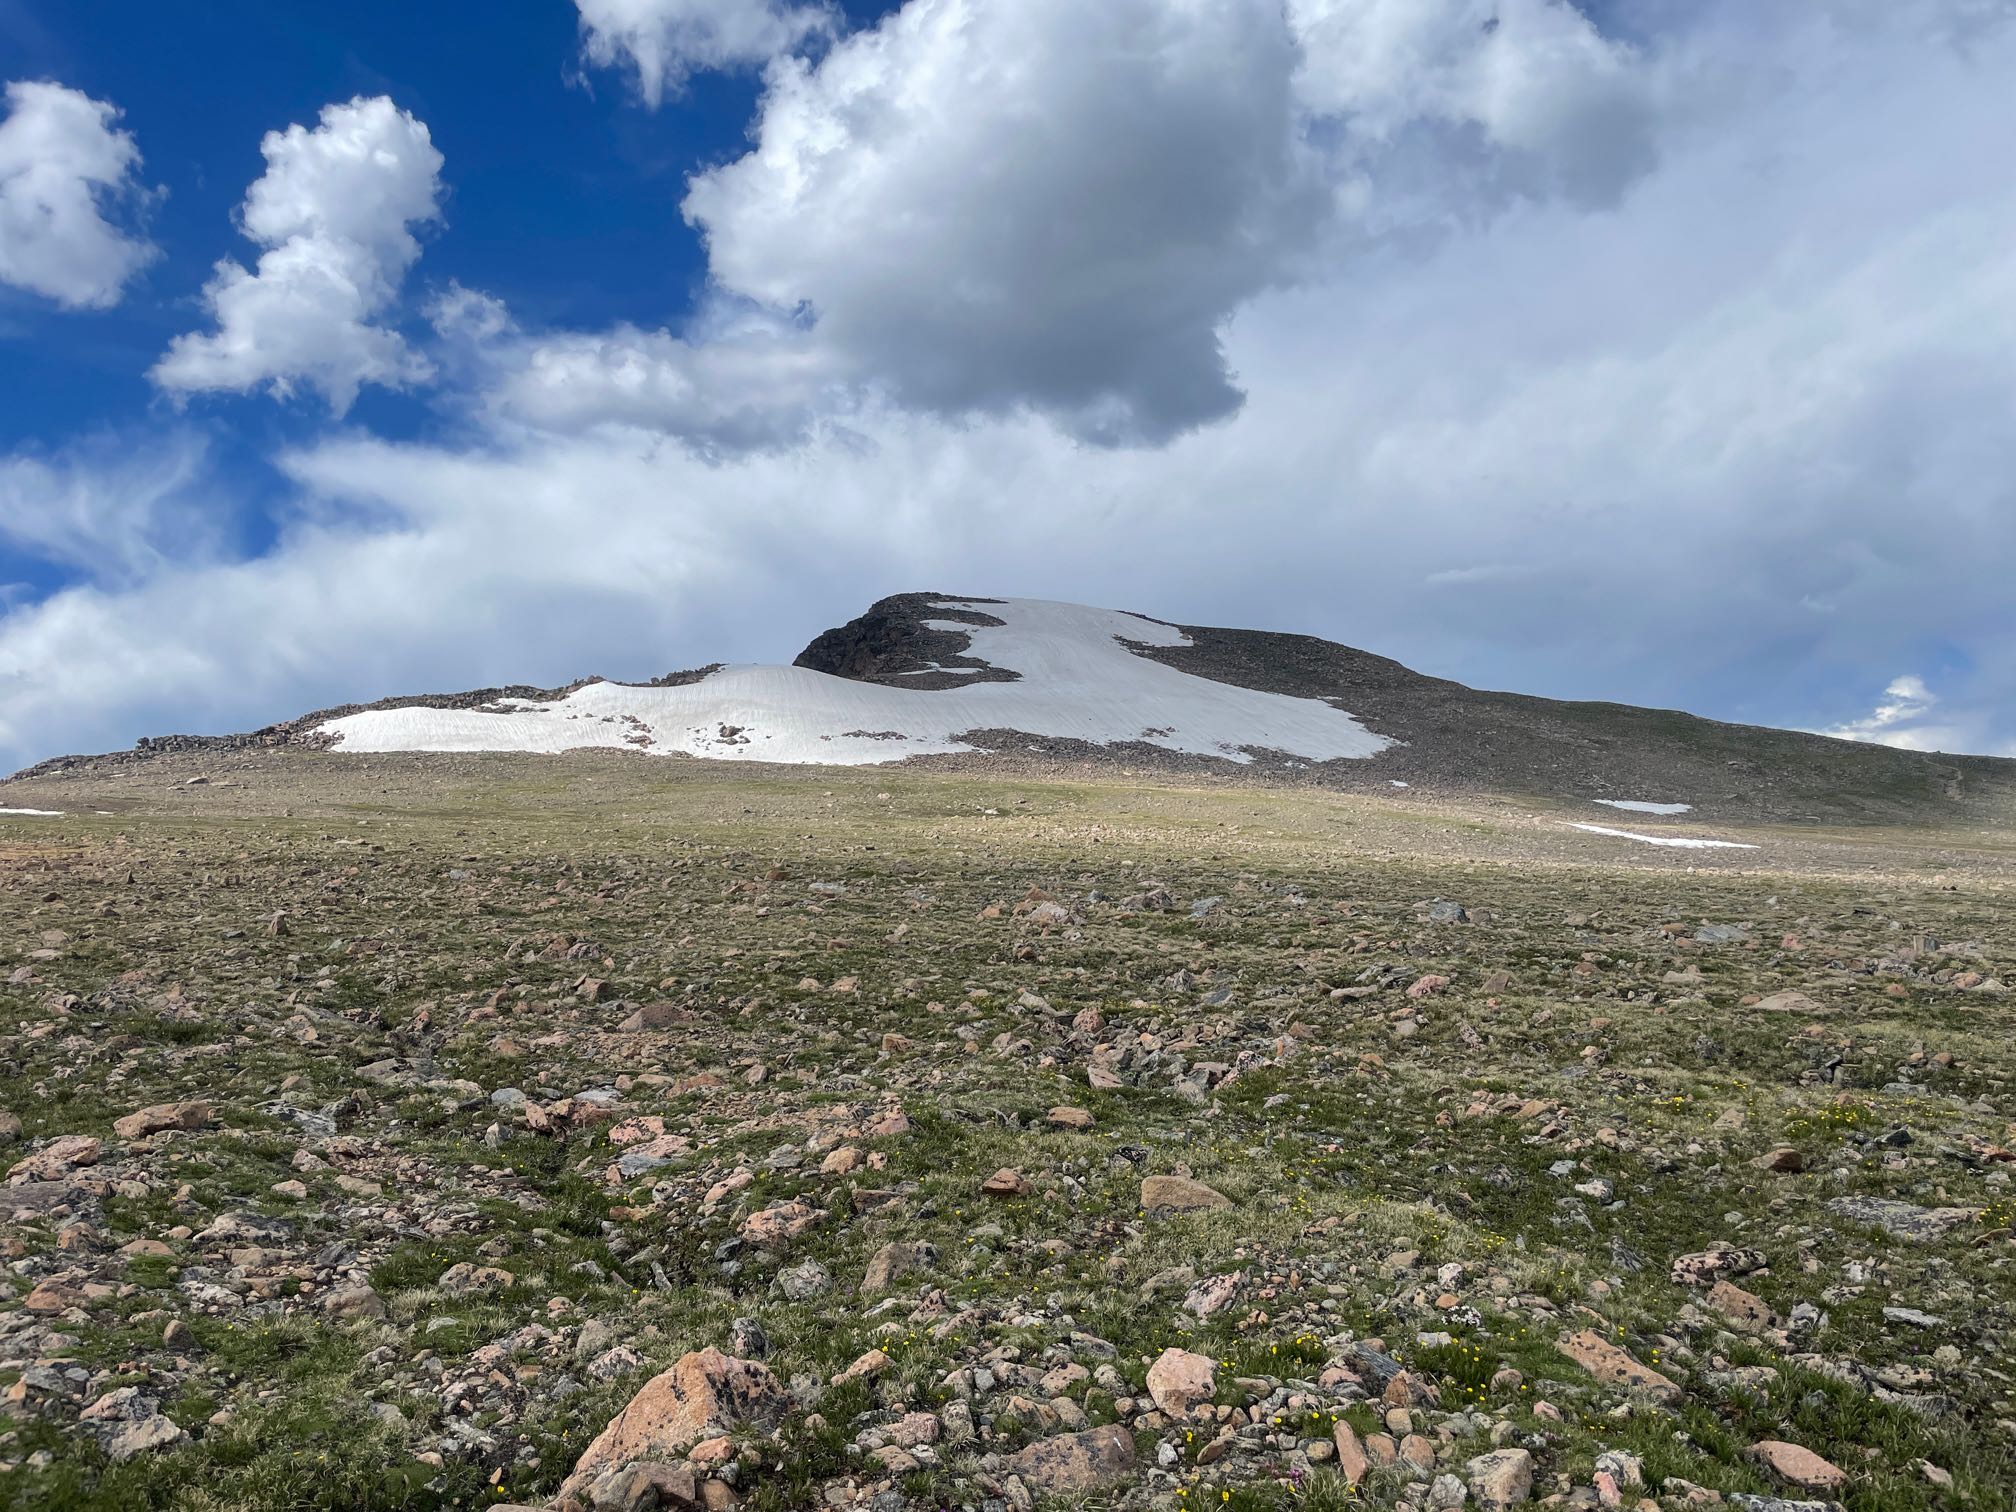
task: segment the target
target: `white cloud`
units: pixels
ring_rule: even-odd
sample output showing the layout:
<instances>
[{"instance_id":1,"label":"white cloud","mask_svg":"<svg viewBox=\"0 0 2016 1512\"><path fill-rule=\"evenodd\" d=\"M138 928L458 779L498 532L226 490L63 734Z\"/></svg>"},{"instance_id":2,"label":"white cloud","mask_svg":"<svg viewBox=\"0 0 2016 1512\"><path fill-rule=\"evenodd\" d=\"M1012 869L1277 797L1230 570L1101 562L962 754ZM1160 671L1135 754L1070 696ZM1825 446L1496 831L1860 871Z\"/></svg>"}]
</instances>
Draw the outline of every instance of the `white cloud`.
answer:
<instances>
[{"instance_id":1,"label":"white cloud","mask_svg":"<svg viewBox=\"0 0 2016 1512\"><path fill-rule=\"evenodd\" d=\"M1946 706L1918 675L1908 674L1892 680L1869 715L1816 732L1838 738L1879 744L1899 749L1928 752L1974 752L1990 754L2016 754L2016 739L2006 726L1997 734L1996 710Z\"/></svg>"},{"instance_id":2,"label":"white cloud","mask_svg":"<svg viewBox=\"0 0 2016 1512\"><path fill-rule=\"evenodd\" d=\"M206 449L199 438L176 433L158 441L135 443L124 437L102 437L48 456L20 454L0 459L0 543L31 557L86 573L97 581L128 584L140 581L172 563L203 559L215 540L206 509L193 488L202 474Z\"/></svg>"},{"instance_id":3,"label":"white cloud","mask_svg":"<svg viewBox=\"0 0 2016 1512\"><path fill-rule=\"evenodd\" d=\"M712 276L722 288L780 311L806 311L834 362L907 406L952 415L1038 409L1079 437L1103 442L1156 441L1235 411L1240 399L1219 344L1220 329L1242 302L1286 276L1290 260L1312 246L1328 197L1297 140L1290 83L1298 58L1279 10L1241 0L1103 0L914 0L875 28L840 41L818 64L786 59L772 68L750 154L693 180L685 210L706 238Z\"/></svg>"},{"instance_id":4,"label":"white cloud","mask_svg":"<svg viewBox=\"0 0 2016 1512\"><path fill-rule=\"evenodd\" d=\"M129 279L159 253L145 237L120 221L120 212L145 196L138 178L141 157L133 136L115 125L120 113L110 104L51 82L15 81L6 86L8 115L0 124L0 281L48 298L69 308L104 308L117 304Z\"/></svg>"},{"instance_id":5,"label":"white cloud","mask_svg":"<svg viewBox=\"0 0 2016 1512\"><path fill-rule=\"evenodd\" d=\"M1094 444L1154 444L1237 412L1243 393L1222 346L1230 322L1267 289L1334 277L1389 236L1484 219L1523 198L1609 206L1654 163L1655 91L1641 57L1604 37L1564 0L1298 0L1288 9L1242 1L912 0L872 28L840 38L819 58L779 56L768 72L750 152L691 180L685 213L705 237L715 293L772 311L773 338L740 345L718 363L727 380L761 393L764 364L775 364L782 413L765 425L752 412L729 429L761 439L800 433L804 374L816 371L823 394L876 392L912 409L963 419L1032 410ZM644 357L635 331L558 339L543 355L565 359L568 415L587 424L606 400L608 417L723 447L729 436L687 392L710 364L692 331Z\"/></svg>"},{"instance_id":6,"label":"white cloud","mask_svg":"<svg viewBox=\"0 0 2016 1512\"><path fill-rule=\"evenodd\" d=\"M584 55L591 64L603 67L626 65L635 73L639 94L655 109L667 93L678 94L692 72L763 64L772 58L830 33L837 22L833 11L824 4L796 4L786 0L575 0L580 16Z\"/></svg>"},{"instance_id":7,"label":"white cloud","mask_svg":"<svg viewBox=\"0 0 2016 1512\"><path fill-rule=\"evenodd\" d=\"M400 388L427 380L432 369L397 330L383 322L421 249L410 228L437 220L442 156L433 146L426 126L382 96L326 106L314 130L297 124L266 135L261 145L267 171L249 189L239 217L244 235L264 248L254 272L229 259L220 262L204 293L218 326L214 333L179 335L151 372L156 384L179 394L210 390L245 392L264 386L284 399L303 386L319 391L338 414L346 411L365 382Z\"/></svg>"},{"instance_id":8,"label":"white cloud","mask_svg":"<svg viewBox=\"0 0 2016 1512\"><path fill-rule=\"evenodd\" d=\"M1840 738L1871 742L1915 750L1937 749L1921 742L1920 727L1939 701L1919 676L1909 673L1895 679L1885 688L1883 699L1863 718L1829 728L1822 733Z\"/></svg>"},{"instance_id":9,"label":"white cloud","mask_svg":"<svg viewBox=\"0 0 2016 1512\"><path fill-rule=\"evenodd\" d=\"M825 353L804 339L804 331L757 308L716 299L698 313L682 335L621 324L605 332L558 332L532 336L521 332L500 301L457 287L435 305L431 315L488 418L499 425L565 433L630 429L673 433L698 452L713 457L789 445L803 438L819 415L831 416L846 400Z\"/></svg>"},{"instance_id":10,"label":"white cloud","mask_svg":"<svg viewBox=\"0 0 2016 1512\"><path fill-rule=\"evenodd\" d=\"M1495 168L1515 191L1564 196L1590 206L1611 205L1653 162L1657 101L1651 79L1631 49L1602 35L1569 0L1289 0L1289 15L1305 55L1297 86L1310 111L1342 120L1349 159L1362 160L1422 129L1473 133L1500 156Z\"/></svg>"}]
</instances>

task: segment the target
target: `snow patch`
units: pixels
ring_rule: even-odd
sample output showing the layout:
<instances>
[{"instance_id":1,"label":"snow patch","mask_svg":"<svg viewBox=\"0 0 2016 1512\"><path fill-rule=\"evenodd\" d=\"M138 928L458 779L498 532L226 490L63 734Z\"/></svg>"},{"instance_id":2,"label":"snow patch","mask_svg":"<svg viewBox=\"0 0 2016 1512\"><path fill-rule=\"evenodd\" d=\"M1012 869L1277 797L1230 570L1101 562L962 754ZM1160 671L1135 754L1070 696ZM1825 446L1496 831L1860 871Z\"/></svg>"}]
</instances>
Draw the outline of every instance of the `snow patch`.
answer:
<instances>
[{"instance_id":1,"label":"snow patch","mask_svg":"<svg viewBox=\"0 0 2016 1512\"><path fill-rule=\"evenodd\" d=\"M62 817L64 812L16 807L0 807L0 816Z\"/></svg>"},{"instance_id":2,"label":"snow patch","mask_svg":"<svg viewBox=\"0 0 2016 1512\"><path fill-rule=\"evenodd\" d=\"M1619 810L1669 816L1683 814L1691 811L1692 805L1685 803L1674 803L1633 800L1598 799L1593 802Z\"/></svg>"},{"instance_id":3,"label":"snow patch","mask_svg":"<svg viewBox=\"0 0 2016 1512\"><path fill-rule=\"evenodd\" d=\"M1574 822L1570 827L1596 834L1627 839L1654 846L1678 848L1728 848L1755 849L1760 847L1753 844L1692 837L1656 836L1584 823Z\"/></svg>"},{"instance_id":4,"label":"snow patch","mask_svg":"<svg viewBox=\"0 0 2016 1512\"><path fill-rule=\"evenodd\" d=\"M1114 611L1038 600L941 601L935 607L984 614L1004 621L998 627L928 620L930 627L969 634L968 656L1019 674L1018 679L931 690L874 685L797 667L727 666L694 683L662 688L596 682L550 703L510 699L511 712L410 706L361 712L318 726L350 751L507 751L553 753L585 747L623 748L717 759L860 765L981 749L960 737L980 730L1008 730L1099 745L1138 741L1181 753L1249 763L1254 751L1277 751L1313 760L1371 757L1393 743L1327 702L1249 689L1193 676L1135 653L1132 646L1181 647L1192 643L1175 627Z\"/></svg>"}]
</instances>

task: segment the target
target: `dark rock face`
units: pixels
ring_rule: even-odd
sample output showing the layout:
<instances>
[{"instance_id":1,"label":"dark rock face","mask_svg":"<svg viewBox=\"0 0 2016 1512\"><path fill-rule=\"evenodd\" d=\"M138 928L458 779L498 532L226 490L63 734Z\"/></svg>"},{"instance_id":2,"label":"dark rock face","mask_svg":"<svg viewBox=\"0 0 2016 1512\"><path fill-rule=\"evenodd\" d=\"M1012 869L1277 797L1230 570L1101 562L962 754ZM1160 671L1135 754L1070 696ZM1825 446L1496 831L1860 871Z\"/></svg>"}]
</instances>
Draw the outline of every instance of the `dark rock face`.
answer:
<instances>
[{"instance_id":1,"label":"dark rock face","mask_svg":"<svg viewBox=\"0 0 2016 1512\"><path fill-rule=\"evenodd\" d=\"M927 621L968 623L977 626L996 626L1003 622L982 612L941 607L943 602L960 596L934 593L908 593L881 599L860 617L816 637L794 661L795 666L857 681L918 690L953 688L981 681L1015 681L1019 673L995 667L969 655L970 638L959 631L932 627ZM991 600L968 598L961 602L985 603ZM952 673L943 668L972 669Z\"/></svg>"},{"instance_id":2,"label":"dark rock face","mask_svg":"<svg viewBox=\"0 0 2016 1512\"><path fill-rule=\"evenodd\" d=\"M1765 814L1798 819L1844 817L1875 822L1932 811L1956 818L1976 807L1998 809L2016 796L2016 767L2004 759L1911 752L1799 732L1725 723L1681 712L1599 702L1575 702L1475 689L1415 672L1394 660L1310 636L1184 625L1190 647L1140 647L1137 653L1198 677L1289 695L1324 699L1401 743L1372 759L1307 766L1305 778L1336 786L1379 787L1395 780L1429 790L1533 794L1557 799L1646 798L1686 801L1706 818Z\"/></svg>"}]
</instances>

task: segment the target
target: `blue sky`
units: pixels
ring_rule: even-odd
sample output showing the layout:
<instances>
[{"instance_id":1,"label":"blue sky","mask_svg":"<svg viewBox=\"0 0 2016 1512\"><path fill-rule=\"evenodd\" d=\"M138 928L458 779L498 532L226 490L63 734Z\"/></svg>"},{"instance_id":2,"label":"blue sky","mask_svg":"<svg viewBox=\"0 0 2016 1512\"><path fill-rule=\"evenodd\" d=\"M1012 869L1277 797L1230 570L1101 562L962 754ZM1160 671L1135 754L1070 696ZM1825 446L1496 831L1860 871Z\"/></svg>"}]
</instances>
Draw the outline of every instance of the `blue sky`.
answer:
<instances>
[{"instance_id":1,"label":"blue sky","mask_svg":"<svg viewBox=\"0 0 2016 1512\"><path fill-rule=\"evenodd\" d=\"M383 694L788 656L880 594L915 587L1088 599L1188 621L1311 631L1482 685L1655 704L1943 749L2016 750L2015 562L2016 215L2004 188L2016 22L2006 0L1815 0L1810 6L1553 0L932 0L843 8L795 0L513 0L496 6L0 4L0 651L0 768L171 729L228 730Z\"/></svg>"},{"instance_id":2,"label":"blue sky","mask_svg":"<svg viewBox=\"0 0 2016 1512\"><path fill-rule=\"evenodd\" d=\"M564 327L681 320L705 285L706 257L680 215L681 182L694 165L730 157L743 147L760 80L748 69L698 75L679 109L651 112L615 77L590 78L578 58L578 16L564 0L518 0L437 7L422 26L412 5L386 3L273 5L230 0L190 8L107 0L56 5L0 0L0 54L6 78L54 80L120 106L123 127L143 145L147 186L163 190L144 213L158 255L114 308L81 315L0 285L1 448L33 450L141 421L161 405L146 373L171 338L191 325L200 291L217 259L247 255L232 215L261 167L259 141L267 131L315 118L325 103L382 94L419 117L453 167L442 226L428 232L425 283L456 281L492 292L537 322ZM257 401L208 406L197 416L231 485L217 501L235 514L245 550L270 546L271 455L319 433L327 414ZM439 418L427 395L375 387L363 390L351 418L382 436L427 435ZM0 579L46 588L80 575L0 544Z\"/></svg>"}]
</instances>

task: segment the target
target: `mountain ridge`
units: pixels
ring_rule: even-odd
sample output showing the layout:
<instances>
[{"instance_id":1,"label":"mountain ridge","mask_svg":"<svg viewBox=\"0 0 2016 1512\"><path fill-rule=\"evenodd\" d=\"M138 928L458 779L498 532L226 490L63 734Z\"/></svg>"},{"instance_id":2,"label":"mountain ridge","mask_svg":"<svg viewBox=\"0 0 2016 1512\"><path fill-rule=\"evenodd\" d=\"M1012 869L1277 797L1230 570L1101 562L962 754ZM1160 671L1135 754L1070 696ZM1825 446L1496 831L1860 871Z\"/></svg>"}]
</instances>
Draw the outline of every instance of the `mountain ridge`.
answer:
<instances>
[{"instance_id":1,"label":"mountain ridge","mask_svg":"<svg viewBox=\"0 0 2016 1512\"><path fill-rule=\"evenodd\" d=\"M599 746L718 759L867 764L897 760L1116 765L1267 782L1497 792L1589 801L1672 803L1737 817L1952 821L2016 812L2016 760L1907 751L1627 704L1569 701L1478 689L1416 672L1389 658L1304 634L1176 624L1141 613L1031 600L910 592L881 598L859 617L816 635L788 668L706 666L634 684L590 677L554 689L522 685L389 698L325 709L239 735L153 737L106 757L58 757L16 774L18 778L181 750L291 748L340 751L559 751Z\"/></svg>"}]
</instances>

